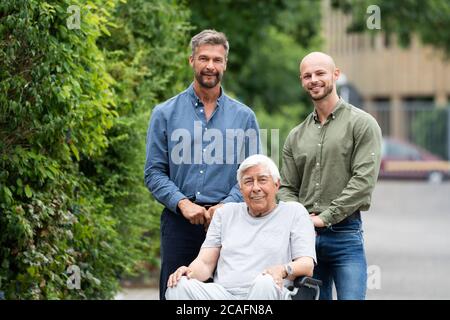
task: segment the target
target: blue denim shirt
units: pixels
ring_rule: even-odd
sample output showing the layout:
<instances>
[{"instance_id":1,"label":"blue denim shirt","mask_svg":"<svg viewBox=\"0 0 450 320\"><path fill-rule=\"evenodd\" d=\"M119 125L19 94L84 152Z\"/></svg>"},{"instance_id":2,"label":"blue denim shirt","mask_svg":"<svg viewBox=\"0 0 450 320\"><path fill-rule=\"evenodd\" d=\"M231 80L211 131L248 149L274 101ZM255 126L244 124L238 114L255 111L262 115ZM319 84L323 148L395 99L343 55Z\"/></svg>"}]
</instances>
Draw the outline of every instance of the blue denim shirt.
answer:
<instances>
[{"instance_id":1,"label":"blue denim shirt","mask_svg":"<svg viewBox=\"0 0 450 320\"><path fill-rule=\"evenodd\" d=\"M157 200L173 212L177 212L177 203L184 198L194 199L198 203L242 202L242 196L239 190L236 175L239 165L247 156L258 153L260 149L259 129L254 112L248 107L224 94L223 89L217 101L216 108L207 122L204 112L204 106L195 93L192 83L188 89L154 108L151 117L147 135L146 160L144 172L146 186Z\"/></svg>"}]
</instances>

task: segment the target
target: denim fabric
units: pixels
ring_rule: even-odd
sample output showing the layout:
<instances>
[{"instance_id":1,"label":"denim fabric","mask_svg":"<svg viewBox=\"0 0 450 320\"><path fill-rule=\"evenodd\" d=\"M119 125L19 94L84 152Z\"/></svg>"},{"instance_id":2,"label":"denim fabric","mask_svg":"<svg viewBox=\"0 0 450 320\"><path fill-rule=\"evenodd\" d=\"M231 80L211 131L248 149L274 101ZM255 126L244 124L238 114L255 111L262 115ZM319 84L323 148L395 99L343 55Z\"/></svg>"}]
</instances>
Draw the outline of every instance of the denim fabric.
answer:
<instances>
[{"instance_id":1,"label":"denim fabric","mask_svg":"<svg viewBox=\"0 0 450 320\"><path fill-rule=\"evenodd\" d=\"M207 122L204 105L196 95L192 83L189 88L178 95L157 106L153 110L147 134L145 174L145 183L149 190L158 201L173 212L177 212L177 205L180 200L186 198L196 198L197 202L205 203L232 202L243 202L236 177L236 173L240 163L247 157L260 152L259 127L254 113L250 108L226 95L223 91L218 99L216 109Z\"/></svg>"},{"instance_id":2,"label":"denim fabric","mask_svg":"<svg viewBox=\"0 0 450 320\"><path fill-rule=\"evenodd\" d=\"M347 219L330 227L317 230L316 245L316 251L318 263L314 271L314 277L323 281L320 294L320 300L332 300L332 285L335 284L338 300L364 300L365 298L367 283L367 265L364 248L362 225L361 218L356 219Z\"/></svg>"}]
</instances>

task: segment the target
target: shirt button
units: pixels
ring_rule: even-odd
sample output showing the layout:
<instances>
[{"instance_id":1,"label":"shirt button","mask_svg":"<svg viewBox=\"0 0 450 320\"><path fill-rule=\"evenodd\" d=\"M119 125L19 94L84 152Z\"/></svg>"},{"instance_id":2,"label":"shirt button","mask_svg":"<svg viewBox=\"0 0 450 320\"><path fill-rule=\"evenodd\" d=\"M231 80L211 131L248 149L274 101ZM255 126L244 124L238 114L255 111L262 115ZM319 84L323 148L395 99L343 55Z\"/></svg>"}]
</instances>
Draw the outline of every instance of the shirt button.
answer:
<instances>
[{"instance_id":1,"label":"shirt button","mask_svg":"<svg viewBox=\"0 0 450 320\"><path fill-rule=\"evenodd\" d=\"M319 183L316 183L316 186L319 186Z\"/></svg>"},{"instance_id":2,"label":"shirt button","mask_svg":"<svg viewBox=\"0 0 450 320\"><path fill-rule=\"evenodd\" d=\"M207 129L209 128L205 128L205 131L209 130Z\"/></svg>"},{"instance_id":3,"label":"shirt button","mask_svg":"<svg viewBox=\"0 0 450 320\"><path fill-rule=\"evenodd\" d=\"M315 201L314 206L317 207L318 205L317 201L316 203Z\"/></svg>"},{"instance_id":4,"label":"shirt button","mask_svg":"<svg viewBox=\"0 0 450 320\"><path fill-rule=\"evenodd\" d=\"M203 170L200 170L200 173L203 174Z\"/></svg>"},{"instance_id":5,"label":"shirt button","mask_svg":"<svg viewBox=\"0 0 450 320\"><path fill-rule=\"evenodd\" d=\"M321 145L319 142L318 146L320 147Z\"/></svg>"},{"instance_id":6,"label":"shirt button","mask_svg":"<svg viewBox=\"0 0 450 320\"><path fill-rule=\"evenodd\" d=\"M201 108L200 112L203 113L203 110Z\"/></svg>"},{"instance_id":7,"label":"shirt button","mask_svg":"<svg viewBox=\"0 0 450 320\"><path fill-rule=\"evenodd\" d=\"M205 150L207 149L203 149L203 152L207 151Z\"/></svg>"},{"instance_id":8,"label":"shirt button","mask_svg":"<svg viewBox=\"0 0 450 320\"><path fill-rule=\"evenodd\" d=\"M322 126L318 126L319 130L321 127Z\"/></svg>"},{"instance_id":9,"label":"shirt button","mask_svg":"<svg viewBox=\"0 0 450 320\"><path fill-rule=\"evenodd\" d=\"M317 161L316 166L319 166L321 164L318 162Z\"/></svg>"},{"instance_id":10,"label":"shirt button","mask_svg":"<svg viewBox=\"0 0 450 320\"><path fill-rule=\"evenodd\" d=\"M199 105L197 104L199 103L195 103L195 106Z\"/></svg>"},{"instance_id":11,"label":"shirt button","mask_svg":"<svg viewBox=\"0 0 450 320\"><path fill-rule=\"evenodd\" d=\"M197 195L200 195L200 192L197 192Z\"/></svg>"}]
</instances>

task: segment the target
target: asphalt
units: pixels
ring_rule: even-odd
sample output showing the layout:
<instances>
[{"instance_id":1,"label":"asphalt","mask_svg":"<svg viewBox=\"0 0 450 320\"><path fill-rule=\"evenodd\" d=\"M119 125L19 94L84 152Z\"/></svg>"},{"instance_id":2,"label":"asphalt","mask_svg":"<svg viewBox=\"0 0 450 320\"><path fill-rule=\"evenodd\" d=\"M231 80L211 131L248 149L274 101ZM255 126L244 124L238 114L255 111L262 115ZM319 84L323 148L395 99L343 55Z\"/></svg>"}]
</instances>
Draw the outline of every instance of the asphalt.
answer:
<instances>
[{"instance_id":1,"label":"asphalt","mask_svg":"<svg viewBox=\"0 0 450 320\"><path fill-rule=\"evenodd\" d=\"M379 270L381 280L376 279L375 273L369 275L369 286L374 287L367 292L367 299L450 299L450 231L450 183L432 184L425 182L383 182L377 185L373 195L373 206L364 216L364 221L366 252L369 266L373 266L371 271Z\"/></svg>"},{"instance_id":2,"label":"asphalt","mask_svg":"<svg viewBox=\"0 0 450 320\"><path fill-rule=\"evenodd\" d=\"M368 262L368 284L367 299L450 299L450 229L450 182L435 184L424 182L398 181L380 181L377 185L373 194L371 210L363 213L365 246ZM126 288L117 295L116 299L158 300L158 290L154 288L144 288L134 289Z\"/></svg>"}]
</instances>

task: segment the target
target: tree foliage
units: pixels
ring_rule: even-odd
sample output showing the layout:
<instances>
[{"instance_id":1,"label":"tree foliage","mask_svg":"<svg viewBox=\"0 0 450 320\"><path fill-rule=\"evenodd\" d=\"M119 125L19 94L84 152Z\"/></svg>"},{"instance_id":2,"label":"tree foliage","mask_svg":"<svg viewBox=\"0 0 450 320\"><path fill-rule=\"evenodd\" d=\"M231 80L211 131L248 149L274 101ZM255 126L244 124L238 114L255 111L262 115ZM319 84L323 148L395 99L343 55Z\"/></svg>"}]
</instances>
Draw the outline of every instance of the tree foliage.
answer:
<instances>
[{"instance_id":1,"label":"tree foliage","mask_svg":"<svg viewBox=\"0 0 450 320\"><path fill-rule=\"evenodd\" d=\"M143 185L142 173L146 122L152 105L176 88L178 53L185 49L186 10L172 2L158 1L132 1L127 9L134 10L131 17L127 16L123 1L109 0L86 1L66 0L45 1L31 0L10 0L0 2L0 150L0 291L8 298L24 299L97 298L111 298L117 289L119 275L132 270L133 266L149 252L150 241L143 232L150 231L157 208ZM67 284L69 266L77 265L81 272L81 289L72 291ZM81 24L79 29L68 29L67 21L71 14L66 9L72 5L80 7ZM117 30L109 44L107 39L117 24L123 24Z\"/></svg>"},{"instance_id":2,"label":"tree foliage","mask_svg":"<svg viewBox=\"0 0 450 320\"><path fill-rule=\"evenodd\" d=\"M234 93L240 100L254 108L262 108L270 113L277 113L280 106L298 104L300 108L305 108L305 104L310 103L299 86L298 75L298 65L301 58L307 51L316 50L320 47L319 33L320 19L320 2L307 0L275 0L251 2L243 0L238 1L224 0L212 2L197 1L191 1L189 6L192 12L192 24L196 29L191 33L196 33L205 28L213 28L226 34L230 43L230 54L227 72L224 78L226 88Z\"/></svg>"},{"instance_id":3,"label":"tree foliage","mask_svg":"<svg viewBox=\"0 0 450 320\"><path fill-rule=\"evenodd\" d=\"M143 170L145 159L145 137L151 110L154 105L168 98L186 86L187 82L180 75L187 74L188 64L187 43L189 28L189 12L181 5L163 0L151 1L135 0L118 5L113 15L115 28L111 28L111 36L102 38L99 44L105 51L107 67L115 81L113 87L119 117L115 119L113 126L107 134L110 143L104 155L96 159L85 161L89 174L99 187L102 186L107 202L113 204L112 215L118 218L122 246L130 262L126 265L133 266L133 261L147 261L157 267L159 262L159 219L162 208L151 196L143 182Z\"/></svg>"},{"instance_id":4,"label":"tree foliage","mask_svg":"<svg viewBox=\"0 0 450 320\"><path fill-rule=\"evenodd\" d=\"M448 159L448 145L446 137L447 137L449 124L448 121L450 111L450 107L445 108L437 108L420 113L419 115L415 117L412 123L412 141L433 153L440 156L444 159Z\"/></svg>"},{"instance_id":5,"label":"tree foliage","mask_svg":"<svg viewBox=\"0 0 450 320\"><path fill-rule=\"evenodd\" d=\"M450 2L445 0L430 0L426 1L416 0L404 0L400 1L380 0L332 0L333 7L338 8L352 15L353 21L352 25L349 27L349 31L358 32L373 32L366 27L366 19L368 18L367 9L369 5L376 5L380 8L381 18L381 29L388 34L396 34L400 44L403 46L409 45L412 35L418 35L422 42L436 47L442 49L448 56L450 52L450 19Z\"/></svg>"}]
</instances>

